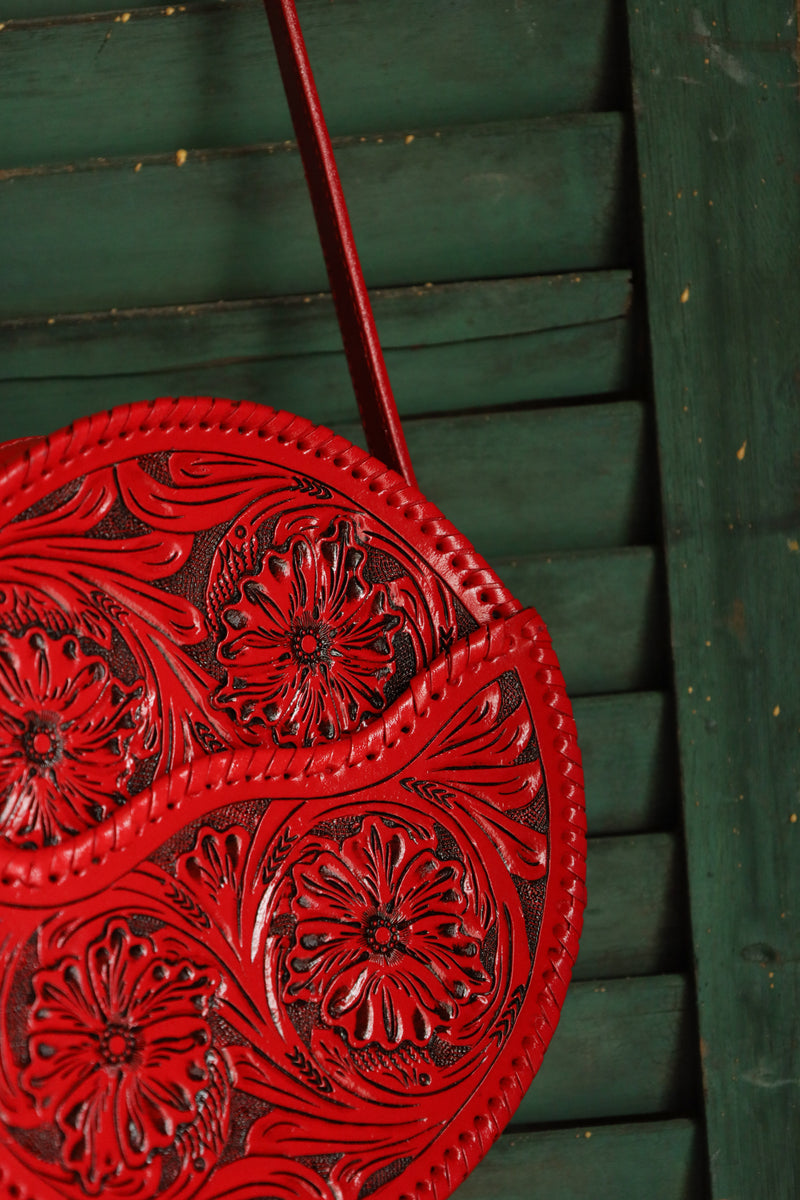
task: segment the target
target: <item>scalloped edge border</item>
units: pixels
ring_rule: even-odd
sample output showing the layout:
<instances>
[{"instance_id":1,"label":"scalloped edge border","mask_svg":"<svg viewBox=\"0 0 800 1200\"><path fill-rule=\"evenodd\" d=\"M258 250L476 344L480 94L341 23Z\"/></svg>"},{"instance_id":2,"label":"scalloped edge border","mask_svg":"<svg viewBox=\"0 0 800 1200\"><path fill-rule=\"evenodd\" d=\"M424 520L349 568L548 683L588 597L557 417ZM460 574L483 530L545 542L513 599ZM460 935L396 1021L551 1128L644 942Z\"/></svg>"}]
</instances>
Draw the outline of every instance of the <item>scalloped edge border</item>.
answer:
<instances>
[{"instance_id":1,"label":"scalloped edge border","mask_svg":"<svg viewBox=\"0 0 800 1200\"><path fill-rule=\"evenodd\" d=\"M126 457L175 449L174 437L197 435L214 443L203 449L226 453L226 438L257 441L263 448L275 446L298 454L298 470L303 471L303 458L315 464L304 472L320 478L345 495L354 482L367 488L376 516L402 535L401 521L428 546L428 561L463 594L471 594L474 606L486 609L486 620L511 615L522 607L471 544L421 492L370 454L329 429L288 412L250 402L201 397L177 397L142 401L85 417L60 430L36 440L21 440L17 449L4 464L0 455L0 521L12 520L32 502L27 497L38 481L66 467L93 468L118 461L116 446L136 437L145 440ZM91 453L92 464L80 463Z\"/></svg>"},{"instance_id":2,"label":"scalloped edge border","mask_svg":"<svg viewBox=\"0 0 800 1200\"><path fill-rule=\"evenodd\" d=\"M524 610L468 542L419 491L345 439L300 417L264 406L205 398L151 400L91 416L33 444L20 445L18 458L6 463L0 490L0 512L9 520L16 498L20 512L36 481L93 453L112 460L116 446L137 434L154 441L136 454L176 448L158 443L178 430L256 438L314 456L316 477L322 472L335 489L345 471L385 505L389 526L402 517L429 548L431 561L479 606L491 606L486 625L414 678L407 691L378 722L347 739L351 751L340 770L352 767L379 739L386 745L387 728L409 704L420 717L426 697L479 661L496 659L510 650L510 624L498 619L518 614L543 694L532 697L537 733L549 727L556 779L548 779L548 763L544 763L550 798L551 871L562 870L549 879L530 988L540 988L535 1001L540 1011L529 1034L515 1026L508 1044L513 1074L483 1085L470 1101L470 1129L456 1113L447 1129L452 1143L438 1150L438 1141L414 1164L417 1181L410 1189L402 1185L384 1193L386 1200L445 1200L484 1156L503 1129L537 1071L557 1025L576 956L585 904L586 833L582 775L574 721L561 672L546 629L535 610ZM159 806L176 808L173 795L179 780L184 796L202 768L205 772L204 788L218 788L235 762L247 758L247 750L194 759L97 828L47 852L7 852L0 857L0 882L28 890L50 886L54 859L70 859L69 874L82 874L98 864L92 860L109 854L160 823ZM268 761L283 764L282 777L297 769L298 756L323 761L327 746L304 752L276 749ZM40 1200L28 1186L12 1180L0 1163L0 1182L10 1200ZM264 751L254 750L250 755L244 778ZM52 865L47 871L42 853Z\"/></svg>"}]
</instances>

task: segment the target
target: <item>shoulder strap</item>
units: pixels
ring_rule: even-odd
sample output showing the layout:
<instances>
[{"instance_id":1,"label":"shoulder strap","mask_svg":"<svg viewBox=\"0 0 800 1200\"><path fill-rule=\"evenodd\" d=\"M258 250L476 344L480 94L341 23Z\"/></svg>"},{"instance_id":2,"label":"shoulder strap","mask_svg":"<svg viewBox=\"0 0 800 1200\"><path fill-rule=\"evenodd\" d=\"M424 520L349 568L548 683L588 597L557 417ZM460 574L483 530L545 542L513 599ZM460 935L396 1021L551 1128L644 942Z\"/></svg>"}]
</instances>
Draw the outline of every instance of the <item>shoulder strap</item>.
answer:
<instances>
[{"instance_id":1,"label":"shoulder strap","mask_svg":"<svg viewBox=\"0 0 800 1200\"><path fill-rule=\"evenodd\" d=\"M283 82L304 167L360 415L370 453L402 475L411 485L416 482L387 371L362 273L336 164L293 0L264 0Z\"/></svg>"}]
</instances>

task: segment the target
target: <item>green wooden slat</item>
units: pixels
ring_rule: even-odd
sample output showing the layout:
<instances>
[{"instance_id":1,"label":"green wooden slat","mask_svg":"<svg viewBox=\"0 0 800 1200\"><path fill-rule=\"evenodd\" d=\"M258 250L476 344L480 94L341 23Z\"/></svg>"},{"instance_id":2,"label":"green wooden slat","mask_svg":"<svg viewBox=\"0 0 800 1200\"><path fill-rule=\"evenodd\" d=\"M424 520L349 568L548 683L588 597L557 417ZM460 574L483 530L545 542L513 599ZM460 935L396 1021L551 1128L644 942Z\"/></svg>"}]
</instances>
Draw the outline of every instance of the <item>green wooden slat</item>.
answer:
<instances>
[{"instance_id":1,"label":"green wooden slat","mask_svg":"<svg viewBox=\"0 0 800 1200\"><path fill-rule=\"evenodd\" d=\"M601 835L665 829L677 825L677 777L673 741L673 716L670 698L662 692L577 698L573 703L585 776L587 819L590 834Z\"/></svg>"},{"instance_id":2,"label":"green wooden slat","mask_svg":"<svg viewBox=\"0 0 800 1200\"><path fill-rule=\"evenodd\" d=\"M264 11L256 2L204 6L166 17L163 8L136 13L123 25L111 13L90 22L8 24L0 41L0 101L4 114L0 146L0 166L61 161L103 154L146 154L172 151L181 146L220 147L293 137ZM419 130L451 124L614 108L620 104L622 78L612 58L618 12L613 0L530 0L515 6L500 0L460 0L459 4L431 6L423 0L366 0L333 6L326 0L305 0L299 12L329 125L334 134ZM60 7L51 0L3 3L1 19L33 17Z\"/></svg>"},{"instance_id":3,"label":"green wooden slat","mask_svg":"<svg viewBox=\"0 0 800 1200\"><path fill-rule=\"evenodd\" d=\"M80 19L86 16L92 17L102 10L118 15L127 11L131 12L155 7L150 0L130 0L125 6L117 1L103 4L101 0L3 0L1 21L10 22L15 19L20 23L32 20L60 19L74 17ZM205 0L186 0L185 6L187 10L197 9Z\"/></svg>"},{"instance_id":4,"label":"green wooden slat","mask_svg":"<svg viewBox=\"0 0 800 1200\"><path fill-rule=\"evenodd\" d=\"M231 304L7 321L0 325L0 378L26 379L103 377L82 382L77 389L86 404L91 393L99 395L98 407L177 390L190 393L274 398L278 406L311 414L326 424L349 418L354 410L352 389L331 300L326 294ZM374 292L373 304L399 408L405 414L617 392L630 383L632 349L627 311L631 300L629 273L615 270L584 275L495 280Z\"/></svg>"},{"instance_id":5,"label":"green wooden slat","mask_svg":"<svg viewBox=\"0 0 800 1200\"><path fill-rule=\"evenodd\" d=\"M497 558L514 553L620 546L651 541L654 533L645 406L632 401L555 409L407 421L406 433L421 488L474 543L480 552ZM107 407L108 392L92 393L82 381L0 382L0 439L47 433L81 414ZM336 424L336 430L357 443L362 441L360 425ZM557 510L551 508L554 494L564 497Z\"/></svg>"},{"instance_id":6,"label":"green wooden slat","mask_svg":"<svg viewBox=\"0 0 800 1200\"><path fill-rule=\"evenodd\" d=\"M574 984L568 992L559 1026L539 1071L512 1119L515 1126L690 1111L696 1067L696 1040L693 1029L689 981L681 975L663 975L648 978Z\"/></svg>"},{"instance_id":7,"label":"green wooden slat","mask_svg":"<svg viewBox=\"0 0 800 1200\"><path fill-rule=\"evenodd\" d=\"M221 360L297 358L340 351L341 338L331 298L326 292L307 295L235 302L10 320L0 323L0 369L3 378L34 378L163 372L212 364ZM630 271L616 270L577 274L495 279L372 291L371 300L383 347L387 350L459 344L536 333L552 334L599 324L611 324L628 314L632 299ZM515 369L516 355L508 354L507 370Z\"/></svg>"},{"instance_id":8,"label":"green wooden slat","mask_svg":"<svg viewBox=\"0 0 800 1200\"><path fill-rule=\"evenodd\" d=\"M700 1155L701 1132L694 1122L686 1119L593 1126L531 1133L511 1133L502 1137L454 1195L459 1200L584 1200L703 1200L707 1193Z\"/></svg>"},{"instance_id":9,"label":"green wooden slat","mask_svg":"<svg viewBox=\"0 0 800 1200\"><path fill-rule=\"evenodd\" d=\"M630 329L627 319L535 333L385 351L386 360L401 415L492 407L523 401L619 392L631 381ZM150 396L176 393L256 398L291 411L299 411L327 425L352 418L354 403L352 384L343 352L301 356L216 362L181 366L169 371L101 376L66 375L63 397L76 395L84 406L106 407ZM22 377L19 385L24 392L29 379ZM88 350L87 369L94 357ZM58 382L49 392L58 395Z\"/></svg>"},{"instance_id":10,"label":"green wooden slat","mask_svg":"<svg viewBox=\"0 0 800 1200\"><path fill-rule=\"evenodd\" d=\"M580 949L575 969L575 978L591 979L652 974L680 969L685 965L684 890L681 844L676 834L656 833L625 837L611 837L590 839L587 860L587 884L588 900Z\"/></svg>"},{"instance_id":11,"label":"green wooden slat","mask_svg":"<svg viewBox=\"0 0 800 1200\"><path fill-rule=\"evenodd\" d=\"M522 560L492 560L492 564L511 591L525 604L535 605L547 624L571 695L648 689L663 683L667 671L668 651L666 636L665 590L659 553L652 547L637 547L613 552L572 555L541 556Z\"/></svg>"},{"instance_id":12,"label":"green wooden slat","mask_svg":"<svg viewBox=\"0 0 800 1200\"><path fill-rule=\"evenodd\" d=\"M800 676L796 668L796 604L800 582L797 313L799 309L797 164L800 159L796 7L773 0L730 0L718 9L676 1L636 0L628 5L635 79L655 393L658 416L692 917L713 1195L719 1200L800 1195L800 1042L797 1019L800 1008L800 754Z\"/></svg>"},{"instance_id":13,"label":"green wooden slat","mask_svg":"<svg viewBox=\"0 0 800 1200\"><path fill-rule=\"evenodd\" d=\"M326 277L298 155L292 147L269 145L242 152L192 153L182 167L169 157L146 160L137 174L133 160L74 164L57 171L0 172L0 227L15 234L0 241L3 317L281 295L322 289ZM339 142L337 155L367 279L374 286L605 268L623 264L627 253L621 192L624 151L624 120L613 113L476 126L417 137L409 146L402 135Z\"/></svg>"},{"instance_id":14,"label":"green wooden slat","mask_svg":"<svg viewBox=\"0 0 800 1200\"><path fill-rule=\"evenodd\" d=\"M421 488L484 555L498 559L518 553L531 554L645 543L652 541L653 519L647 419L644 407L631 401L547 410L409 421L405 430Z\"/></svg>"}]
</instances>

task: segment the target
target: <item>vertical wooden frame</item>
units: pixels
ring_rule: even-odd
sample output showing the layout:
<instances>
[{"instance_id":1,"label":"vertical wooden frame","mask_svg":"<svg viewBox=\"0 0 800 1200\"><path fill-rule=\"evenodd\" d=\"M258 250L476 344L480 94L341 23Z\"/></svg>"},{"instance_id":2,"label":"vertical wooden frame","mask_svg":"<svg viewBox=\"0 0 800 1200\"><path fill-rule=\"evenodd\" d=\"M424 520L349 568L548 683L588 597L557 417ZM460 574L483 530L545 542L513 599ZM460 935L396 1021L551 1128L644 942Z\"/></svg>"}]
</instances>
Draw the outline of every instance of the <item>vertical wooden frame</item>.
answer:
<instances>
[{"instance_id":1,"label":"vertical wooden frame","mask_svg":"<svg viewBox=\"0 0 800 1200\"><path fill-rule=\"evenodd\" d=\"M798 886L800 693L794 647L800 559L797 311L800 307L797 192L800 131L796 19L792 8L775 0L730 0L715 5L631 0L628 6L656 413L659 441L691 907L712 1190L716 1198L796 1195L800 1184L796 1149L800 1110Z\"/></svg>"}]
</instances>

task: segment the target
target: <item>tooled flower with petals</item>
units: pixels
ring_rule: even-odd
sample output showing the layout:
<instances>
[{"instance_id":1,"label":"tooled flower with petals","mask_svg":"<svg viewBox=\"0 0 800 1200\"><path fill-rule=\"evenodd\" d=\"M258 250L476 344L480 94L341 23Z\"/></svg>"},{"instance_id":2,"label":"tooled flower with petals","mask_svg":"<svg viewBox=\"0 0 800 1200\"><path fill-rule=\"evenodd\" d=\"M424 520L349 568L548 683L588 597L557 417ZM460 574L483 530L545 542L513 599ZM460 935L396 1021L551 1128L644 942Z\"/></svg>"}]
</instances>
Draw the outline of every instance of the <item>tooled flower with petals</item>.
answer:
<instances>
[{"instance_id":1,"label":"tooled flower with petals","mask_svg":"<svg viewBox=\"0 0 800 1200\"><path fill-rule=\"evenodd\" d=\"M40 628L29 629L19 638L0 633L0 835L20 843L55 844L62 834L72 835L102 820L136 765L130 747L140 690L127 687L113 676L106 661L98 655L83 652L75 636L54 637Z\"/></svg>"},{"instance_id":2,"label":"tooled flower with petals","mask_svg":"<svg viewBox=\"0 0 800 1200\"><path fill-rule=\"evenodd\" d=\"M232 709L243 724L272 726L276 739L284 744L307 745L356 729L366 715L380 712L385 705L384 688L395 667L388 632L400 625L401 615L388 610L386 590L365 580L366 552L357 544L351 523L341 519L334 530L323 536L311 533L296 536L283 546L267 551L259 573L242 584L238 602L222 614L227 630L218 650L218 659L227 669L227 681L214 698L218 706Z\"/></svg>"},{"instance_id":3,"label":"tooled flower with petals","mask_svg":"<svg viewBox=\"0 0 800 1200\"><path fill-rule=\"evenodd\" d=\"M33 1001L28 1022L29 1065L23 1073L23 1085L33 1098L39 1118L55 1124L64 1138L61 1153L64 1168L76 1173L86 1192L95 1196L117 1178L123 1181L155 1164L157 1155L170 1149L201 1114L213 1064L208 1014L220 981L217 973L178 954L162 933L135 937L126 921L114 920L94 940L82 939L80 929L68 940L71 949L77 939L85 943L33 974Z\"/></svg>"},{"instance_id":4,"label":"tooled flower with petals","mask_svg":"<svg viewBox=\"0 0 800 1200\"><path fill-rule=\"evenodd\" d=\"M360 1047L373 1042L388 1050L405 1041L424 1046L438 1029L445 1032L465 1005L488 991L492 982L478 959L481 932L470 912L464 885L464 867L457 859L440 860L435 853L436 840L377 819L365 822L361 831L341 844L329 841L310 864L299 863L292 872L294 892L291 906L296 925L284 993L286 1000L313 999L319 1002L323 1021L344 1030L351 1045Z\"/></svg>"}]
</instances>

